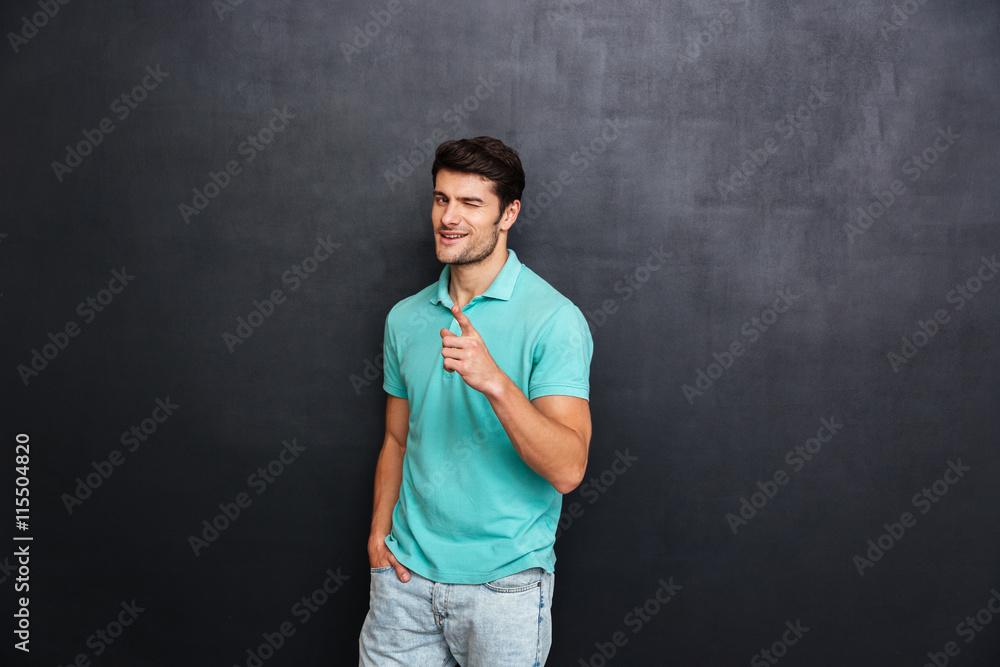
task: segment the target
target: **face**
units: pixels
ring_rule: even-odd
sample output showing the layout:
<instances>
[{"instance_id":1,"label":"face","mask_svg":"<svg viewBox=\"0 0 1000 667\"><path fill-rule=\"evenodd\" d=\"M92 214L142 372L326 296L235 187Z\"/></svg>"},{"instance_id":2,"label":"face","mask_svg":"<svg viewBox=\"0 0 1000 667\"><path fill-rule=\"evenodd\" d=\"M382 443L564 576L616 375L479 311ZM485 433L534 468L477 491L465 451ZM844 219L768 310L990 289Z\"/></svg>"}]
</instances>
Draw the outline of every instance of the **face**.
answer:
<instances>
[{"instance_id":1,"label":"face","mask_svg":"<svg viewBox=\"0 0 1000 667\"><path fill-rule=\"evenodd\" d=\"M439 262L450 264L470 264L484 260L494 252L501 232L505 232L512 224L519 208L518 201L508 207L507 211L501 213L499 197L493 192L492 182L478 175L441 170L436 175L432 213L436 252Z\"/></svg>"}]
</instances>

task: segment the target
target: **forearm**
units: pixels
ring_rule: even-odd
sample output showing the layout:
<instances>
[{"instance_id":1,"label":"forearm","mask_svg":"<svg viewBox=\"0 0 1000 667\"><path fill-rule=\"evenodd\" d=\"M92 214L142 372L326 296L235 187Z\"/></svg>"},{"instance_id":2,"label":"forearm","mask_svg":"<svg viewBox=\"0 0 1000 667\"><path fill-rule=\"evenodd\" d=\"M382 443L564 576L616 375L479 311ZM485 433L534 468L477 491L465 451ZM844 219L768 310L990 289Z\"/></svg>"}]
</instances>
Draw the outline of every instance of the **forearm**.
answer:
<instances>
[{"instance_id":1,"label":"forearm","mask_svg":"<svg viewBox=\"0 0 1000 667\"><path fill-rule=\"evenodd\" d=\"M532 405L525 395L505 374L493 389L484 392L511 441L516 452L528 466L548 481L561 493L569 493L580 483L586 470L588 443L582 434L548 417Z\"/></svg>"},{"instance_id":2,"label":"forearm","mask_svg":"<svg viewBox=\"0 0 1000 667\"><path fill-rule=\"evenodd\" d=\"M393 510L398 500L402 478L402 468L405 448L401 447L391 439L387 439L384 444L379 457L376 468L374 491L374 503L371 530L371 539L383 539L391 532Z\"/></svg>"}]
</instances>

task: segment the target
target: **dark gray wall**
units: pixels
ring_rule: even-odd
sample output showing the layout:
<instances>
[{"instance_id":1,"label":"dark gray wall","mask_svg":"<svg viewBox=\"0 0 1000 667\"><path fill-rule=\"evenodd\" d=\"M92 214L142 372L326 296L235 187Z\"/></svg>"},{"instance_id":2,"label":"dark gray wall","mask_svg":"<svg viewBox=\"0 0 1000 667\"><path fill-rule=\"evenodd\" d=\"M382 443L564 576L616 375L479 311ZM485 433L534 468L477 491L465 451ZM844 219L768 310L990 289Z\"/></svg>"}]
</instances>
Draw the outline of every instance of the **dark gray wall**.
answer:
<instances>
[{"instance_id":1,"label":"dark gray wall","mask_svg":"<svg viewBox=\"0 0 1000 667\"><path fill-rule=\"evenodd\" d=\"M4 477L13 488L15 435L30 437L30 520L30 576L30 656L12 649L18 541L1 546L5 652L15 664L69 665L81 654L95 665L243 665L266 633L294 629L267 665L352 664L368 598L366 540L385 401L378 365L385 314L394 303L438 278L429 223L429 150L442 139L492 134L519 148L528 176L524 211L509 242L523 261L579 305L593 323L592 408L594 428L587 485L568 495L558 550L552 665L871 665L992 664L999 658L1000 554L997 430L1000 279L993 278L998 247L998 4L991 2L480 2L67 2L4 2L0 248ZM239 497L240 515L195 554L190 538ZM296 604L322 586L330 571L341 586L308 616ZM251 476L277 458L285 440L299 450L270 482ZM287 272L313 254L319 238L327 245L305 280ZM110 645L93 633L119 618L130 623ZM238 332L257 300L268 316Z\"/></svg>"}]
</instances>

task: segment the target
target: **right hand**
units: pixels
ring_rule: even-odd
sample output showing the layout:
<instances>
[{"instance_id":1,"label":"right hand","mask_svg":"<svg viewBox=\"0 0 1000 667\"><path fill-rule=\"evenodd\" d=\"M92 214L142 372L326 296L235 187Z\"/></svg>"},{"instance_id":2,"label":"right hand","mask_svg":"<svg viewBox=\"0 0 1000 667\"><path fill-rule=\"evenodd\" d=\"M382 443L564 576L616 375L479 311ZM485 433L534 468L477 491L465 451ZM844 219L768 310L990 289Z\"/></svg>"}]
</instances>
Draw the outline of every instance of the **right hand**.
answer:
<instances>
[{"instance_id":1,"label":"right hand","mask_svg":"<svg viewBox=\"0 0 1000 667\"><path fill-rule=\"evenodd\" d=\"M384 540L385 536L373 536L369 540L368 548L370 564L370 568L378 568L385 567L390 565L394 568L396 575L401 582L407 582L410 578L410 572L406 567L400 564L386 545Z\"/></svg>"}]
</instances>

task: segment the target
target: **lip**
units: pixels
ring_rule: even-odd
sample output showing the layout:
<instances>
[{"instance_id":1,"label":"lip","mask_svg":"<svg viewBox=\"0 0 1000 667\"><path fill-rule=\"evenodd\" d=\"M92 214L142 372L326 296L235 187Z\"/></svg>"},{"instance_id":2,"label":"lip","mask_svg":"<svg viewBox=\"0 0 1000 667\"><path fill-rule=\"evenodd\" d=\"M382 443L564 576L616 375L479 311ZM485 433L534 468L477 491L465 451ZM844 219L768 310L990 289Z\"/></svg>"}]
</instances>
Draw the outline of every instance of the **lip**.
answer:
<instances>
[{"instance_id":1,"label":"lip","mask_svg":"<svg viewBox=\"0 0 1000 667\"><path fill-rule=\"evenodd\" d=\"M439 232L438 237L441 243L447 245L455 244L463 240L468 236L468 233L458 238L450 239L445 237L444 234L447 232Z\"/></svg>"}]
</instances>

